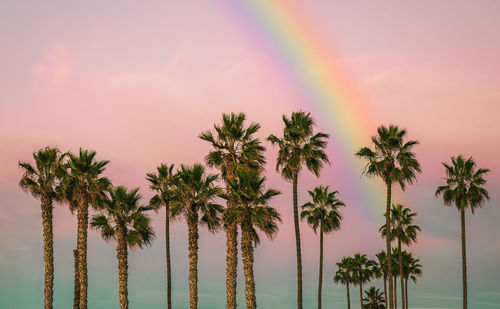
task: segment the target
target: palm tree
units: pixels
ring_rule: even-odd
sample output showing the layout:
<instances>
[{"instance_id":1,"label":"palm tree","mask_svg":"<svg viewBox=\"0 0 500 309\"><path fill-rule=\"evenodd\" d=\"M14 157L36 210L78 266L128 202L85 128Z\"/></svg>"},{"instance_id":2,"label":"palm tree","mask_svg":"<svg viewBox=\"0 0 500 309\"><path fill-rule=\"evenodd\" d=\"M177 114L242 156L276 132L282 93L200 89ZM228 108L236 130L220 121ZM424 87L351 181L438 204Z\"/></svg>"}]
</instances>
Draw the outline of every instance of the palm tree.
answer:
<instances>
[{"instance_id":1,"label":"palm tree","mask_svg":"<svg viewBox=\"0 0 500 309\"><path fill-rule=\"evenodd\" d=\"M139 203L141 196L138 192L139 188L128 190L123 186L119 186L109 190L110 198L105 201L105 205L104 214L97 215L92 218L91 227L101 232L102 238L106 241L117 240L117 253L119 277L119 297L121 309L128 309L128 289L127 285L128 279L128 248L133 249L137 247L142 248L151 244L154 238L154 232L151 223L151 219L145 212L151 208L140 206Z\"/></svg>"},{"instance_id":2,"label":"palm tree","mask_svg":"<svg viewBox=\"0 0 500 309\"><path fill-rule=\"evenodd\" d=\"M231 188L230 182L236 179L235 173L237 167L255 168L261 168L265 163L265 159L263 153L265 149L254 135L260 128L260 124L252 122L249 126L245 128L245 122L246 116L242 113L236 114L222 114L222 125L214 125L215 135L209 130L200 134L199 138L210 143L213 148L205 158L206 164L210 167L215 167L220 170L222 178L225 182L226 195L231 196L230 192ZM224 226L226 234L226 309L236 309L237 261L238 253L237 226L235 222L231 223L225 222ZM226 210L231 211L238 206L232 200L228 200Z\"/></svg>"},{"instance_id":3,"label":"palm tree","mask_svg":"<svg viewBox=\"0 0 500 309\"><path fill-rule=\"evenodd\" d=\"M337 191L329 192L329 186L324 187L320 185L312 191L308 191L312 201L307 203L302 206L301 219L306 219L307 223L314 231L316 233L319 227L320 241L319 268L318 291L318 309L321 309L322 305L322 288L323 266L323 236L336 230L339 230L342 218L342 216L339 211L339 207L346 205L336 197Z\"/></svg>"},{"instance_id":4,"label":"palm tree","mask_svg":"<svg viewBox=\"0 0 500 309\"><path fill-rule=\"evenodd\" d=\"M356 157L367 160L367 164L363 172L366 175L372 177L380 177L386 185L387 189L386 212L385 211L386 226L390 226L390 213L392 186L393 183L398 183L403 191L407 184L411 184L415 181L417 174L421 171L420 166L412 151L414 146L418 144L418 141L411 140L406 142L405 139L407 132L405 129L401 129L394 125L388 127L381 125L377 131L378 135L371 138L374 145L374 151L368 147L361 148L355 155ZM388 258L387 268L388 278L392 278L392 273L391 242L390 238L386 238L386 250ZM393 289L391 280L389 280L389 309L394 309L392 291Z\"/></svg>"},{"instance_id":5,"label":"palm tree","mask_svg":"<svg viewBox=\"0 0 500 309\"><path fill-rule=\"evenodd\" d=\"M198 242L199 238L198 229L198 225L202 225L207 226L208 230L215 233L220 227L221 220L219 214L223 211L222 206L212 203L212 199L221 191L214 184L218 177L215 175L205 173L205 168L199 164L195 164L192 166L181 165L181 169L177 172L178 178L176 188L175 198L172 203L171 213L173 217L183 215L187 223L188 229L189 265L189 284L190 308L194 309L198 307L198 296L197 292L198 276L197 272L198 258Z\"/></svg>"},{"instance_id":6,"label":"palm tree","mask_svg":"<svg viewBox=\"0 0 500 309\"><path fill-rule=\"evenodd\" d=\"M419 226L413 224L413 217L417 215L417 213L412 213L410 208L406 208L400 204L392 205L391 212L391 241L397 238L398 246L399 272L401 283L402 308L405 309L405 303L403 267L402 244L409 246L412 242L416 242L417 236L417 232L421 230ZM382 236L386 238L387 232L384 224L380 229Z\"/></svg>"},{"instance_id":7,"label":"palm tree","mask_svg":"<svg viewBox=\"0 0 500 309\"><path fill-rule=\"evenodd\" d=\"M363 284L369 282L373 276L373 272L377 264L374 260L369 260L365 254L357 253L352 259L353 264L353 268L352 276L354 284L358 285L360 289L360 300L361 308L363 308L363 297L362 299Z\"/></svg>"},{"instance_id":8,"label":"palm tree","mask_svg":"<svg viewBox=\"0 0 500 309\"><path fill-rule=\"evenodd\" d=\"M72 212L77 211L78 227L77 245L80 288L80 300L79 309L87 309L87 289L88 285L87 264L87 249L88 219L88 209L89 205L97 209L104 206L105 192L111 185L109 180L101 175L109 161L99 161L95 159L96 152L80 149L78 156L69 152L69 158L67 165L69 172L67 176L63 180L61 192L64 192L64 196Z\"/></svg>"},{"instance_id":9,"label":"palm tree","mask_svg":"<svg viewBox=\"0 0 500 309\"><path fill-rule=\"evenodd\" d=\"M318 177L322 168L325 163L329 163L325 150L327 143L328 134L322 133L313 134L314 121L310 114L302 111L292 113L290 119L283 114L282 118L285 125L283 132L283 137L279 138L271 134L268 138L268 141L279 146L279 152L276 164L276 168L287 181L292 181L293 187L293 203L297 266L297 303L298 309L303 309L302 298L302 270L301 247L299 222L297 190L298 182L298 176L304 166Z\"/></svg>"},{"instance_id":10,"label":"palm tree","mask_svg":"<svg viewBox=\"0 0 500 309\"><path fill-rule=\"evenodd\" d=\"M483 186L487 181L483 178L489 171L489 169L478 168L472 157L465 159L460 155L457 157L451 157L452 164L442 163L446 170L446 184L438 187L435 194L437 196L442 195L445 205L450 206L454 204L460 212L461 218L462 263L463 303L463 308L467 309L467 278L466 255L465 211L469 209L474 213L477 209L482 207L486 200L490 200L488 192Z\"/></svg>"},{"instance_id":11,"label":"palm tree","mask_svg":"<svg viewBox=\"0 0 500 309\"><path fill-rule=\"evenodd\" d=\"M422 276L422 266L418 263L420 263L420 259L413 258L412 254L411 253L407 254L405 250L403 255L404 263L405 272L404 270L405 284L405 294L406 308L410 308L408 306L408 279L411 279L415 284L418 278Z\"/></svg>"},{"instance_id":12,"label":"palm tree","mask_svg":"<svg viewBox=\"0 0 500 309\"><path fill-rule=\"evenodd\" d=\"M373 286L372 286L367 290L365 290L366 298L363 299L364 302L362 308L369 309L385 309L384 300L382 296L382 294L379 289Z\"/></svg>"},{"instance_id":13,"label":"palm tree","mask_svg":"<svg viewBox=\"0 0 500 309\"><path fill-rule=\"evenodd\" d=\"M64 165L65 154L61 154L57 148L46 147L34 153L33 156L35 162L34 166L27 162L18 162L19 166L23 169L23 175L20 180L19 184L22 190L30 194L35 198L40 199L41 205L40 205L42 216L44 254L45 273L44 284L44 309L52 309L53 304L54 266L53 241L53 202L62 200L57 191L61 179L66 172Z\"/></svg>"},{"instance_id":14,"label":"palm tree","mask_svg":"<svg viewBox=\"0 0 500 309\"><path fill-rule=\"evenodd\" d=\"M353 269L353 262L351 257L343 257L341 261L341 262L336 263L338 268L337 272L335 274L334 278L334 282L338 284L339 283L346 285L347 291L347 299L348 309L350 309L350 297L349 284L353 282L353 273L352 275Z\"/></svg>"},{"instance_id":15,"label":"palm tree","mask_svg":"<svg viewBox=\"0 0 500 309\"><path fill-rule=\"evenodd\" d=\"M248 309L255 309L257 305L255 291L254 271L253 267L254 261L254 247L261 242L257 231L259 230L265 234L268 238L272 239L278 230L277 223L282 221L280 215L273 207L269 206L269 202L272 197L280 194L278 190L264 188L265 177L260 177L260 170L256 169L251 170L245 169L239 169L236 174L237 180L231 183L231 191L232 196L220 195L227 200L235 200L239 206L230 211L225 213L226 218L225 222L237 222L241 227L242 234L241 239L241 248L245 281L246 303Z\"/></svg>"},{"instance_id":16,"label":"palm tree","mask_svg":"<svg viewBox=\"0 0 500 309\"><path fill-rule=\"evenodd\" d=\"M171 269L170 246L170 204L174 197L175 179L174 165L169 165L162 163L157 168L157 173L148 173L146 178L150 185L150 189L154 191L155 195L150 200L150 205L157 211L160 207L165 206L165 237L166 257L167 279L167 309L172 309L171 294Z\"/></svg>"},{"instance_id":17,"label":"palm tree","mask_svg":"<svg viewBox=\"0 0 500 309\"><path fill-rule=\"evenodd\" d=\"M380 253L376 254L376 255L378 262L378 267L382 275L384 283L384 303L387 308L387 278L388 280L387 273L387 255L386 253L383 249Z\"/></svg>"}]
</instances>

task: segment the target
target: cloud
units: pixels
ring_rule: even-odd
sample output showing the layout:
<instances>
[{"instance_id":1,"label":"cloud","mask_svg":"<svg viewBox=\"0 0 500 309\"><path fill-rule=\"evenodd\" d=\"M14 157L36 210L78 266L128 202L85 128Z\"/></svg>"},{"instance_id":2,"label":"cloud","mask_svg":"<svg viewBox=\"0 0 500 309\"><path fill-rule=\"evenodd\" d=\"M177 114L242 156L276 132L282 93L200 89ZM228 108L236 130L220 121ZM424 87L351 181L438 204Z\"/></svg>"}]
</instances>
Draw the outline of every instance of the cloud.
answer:
<instances>
[{"instance_id":1,"label":"cloud","mask_svg":"<svg viewBox=\"0 0 500 309\"><path fill-rule=\"evenodd\" d=\"M61 87L67 83L72 70L66 44L60 41L54 41L45 50L42 55L40 62L33 67L33 76L35 88L38 89Z\"/></svg>"}]
</instances>

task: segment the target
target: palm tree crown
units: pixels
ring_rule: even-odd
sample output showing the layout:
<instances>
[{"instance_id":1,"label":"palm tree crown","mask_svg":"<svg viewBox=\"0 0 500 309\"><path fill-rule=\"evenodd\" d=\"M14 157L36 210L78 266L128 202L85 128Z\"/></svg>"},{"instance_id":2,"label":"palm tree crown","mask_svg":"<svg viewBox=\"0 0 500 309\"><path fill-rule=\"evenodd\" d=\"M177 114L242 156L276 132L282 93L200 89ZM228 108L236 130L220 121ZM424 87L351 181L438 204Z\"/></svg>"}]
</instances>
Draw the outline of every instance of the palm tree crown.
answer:
<instances>
[{"instance_id":1,"label":"palm tree crown","mask_svg":"<svg viewBox=\"0 0 500 309\"><path fill-rule=\"evenodd\" d=\"M301 219L305 219L312 229L316 232L319 226L321 232L325 233L329 233L335 230L339 230L342 218L342 216L339 211L339 207L346 205L336 197L338 191L329 192L329 186L324 187L320 185L312 191L308 191L312 201L307 203L302 206Z\"/></svg>"},{"instance_id":2,"label":"palm tree crown","mask_svg":"<svg viewBox=\"0 0 500 309\"><path fill-rule=\"evenodd\" d=\"M362 148L354 155L367 161L364 172L368 176L374 176L382 178L386 184L398 182L402 189L405 189L406 183L411 184L415 181L417 175L421 170L419 162L416 160L415 155L412 151L414 146L418 144L418 141L412 140L404 142L404 138L408 135L406 130L394 125L387 126L380 126L377 131L378 135L371 138L374 145L374 150L367 147Z\"/></svg>"},{"instance_id":3,"label":"palm tree crown","mask_svg":"<svg viewBox=\"0 0 500 309\"><path fill-rule=\"evenodd\" d=\"M276 164L276 170L281 172L282 176L286 179L290 180L301 171L304 163L309 170L317 176L319 176L320 171L324 164L329 162L325 149L327 144L326 140L330 135L323 133L313 133L314 121L310 114L302 111L292 113L291 119L283 115L283 121L285 125L283 132L283 137L279 138L271 134L268 139L273 145L276 144L279 146L279 152Z\"/></svg>"},{"instance_id":4,"label":"palm tree crown","mask_svg":"<svg viewBox=\"0 0 500 309\"><path fill-rule=\"evenodd\" d=\"M363 308L366 309L385 309L384 300L384 298L382 294L379 289L373 286L372 286L367 290L365 290L365 294L366 296L363 300Z\"/></svg>"},{"instance_id":5,"label":"palm tree crown","mask_svg":"<svg viewBox=\"0 0 500 309\"><path fill-rule=\"evenodd\" d=\"M418 225L413 224L413 219L418 213L412 213L410 208L407 208L400 204L393 204L391 211L390 217L391 225L391 240L399 240L402 244L409 245L413 242L416 242L417 236L417 232L422 230ZM387 231L384 224L379 230L384 238L386 236Z\"/></svg>"},{"instance_id":6,"label":"palm tree crown","mask_svg":"<svg viewBox=\"0 0 500 309\"><path fill-rule=\"evenodd\" d=\"M463 209L468 210L470 208L473 214L477 208L481 208L486 200L489 200L489 196L488 192L483 186L487 181L483 178L489 171L489 169L478 168L472 157L465 160L461 155L452 158L452 164L443 163L443 165L446 169L446 185L439 186L436 191L435 196L442 195L445 205L449 206L453 204L460 210Z\"/></svg>"},{"instance_id":7,"label":"palm tree crown","mask_svg":"<svg viewBox=\"0 0 500 309\"><path fill-rule=\"evenodd\" d=\"M109 192L110 197L105 201L104 213L93 217L90 224L92 228L100 231L102 238L106 241L117 240L119 233L123 232L125 237L126 243L129 248L133 249L137 247L140 248L151 245L155 235L151 223L151 219L145 212L152 209L150 207L140 206L139 202L142 197L138 192L139 188L128 190L123 186L118 186L111 189Z\"/></svg>"}]
</instances>

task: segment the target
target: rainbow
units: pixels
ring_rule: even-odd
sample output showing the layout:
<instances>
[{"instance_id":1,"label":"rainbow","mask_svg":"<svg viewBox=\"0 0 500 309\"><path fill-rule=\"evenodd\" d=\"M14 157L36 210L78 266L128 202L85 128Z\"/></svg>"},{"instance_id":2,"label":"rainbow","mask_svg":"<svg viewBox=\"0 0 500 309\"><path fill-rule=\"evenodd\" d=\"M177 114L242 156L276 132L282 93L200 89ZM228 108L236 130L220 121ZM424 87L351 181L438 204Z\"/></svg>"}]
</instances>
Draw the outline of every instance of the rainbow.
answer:
<instances>
[{"instance_id":1,"label":"rainbow","mask_svg":"<svg viewBox=\"0 0 500 309\"><path fill-rule=\"evenodd\" d=\"M245 1L221 0L222 5L233 17L234 21L238 23L260 44L271 52L278 68L285 78L299 90L302 101L325 118L331 127L334 146L341 148L343 162L335 162L336 167L345 165L349 167L343 173L348 179L351 189L358 197L356 202L364 204L360 206L373 215L380 216L384 208L383 197L378 186L372 182L360 181L360 174L362 163L352 155L362 146L369 144L374 126L361 95L356 91L333 52L325 43L301 10L289 1L279 0L251 0Z\"/></svg>"}]
</instances>

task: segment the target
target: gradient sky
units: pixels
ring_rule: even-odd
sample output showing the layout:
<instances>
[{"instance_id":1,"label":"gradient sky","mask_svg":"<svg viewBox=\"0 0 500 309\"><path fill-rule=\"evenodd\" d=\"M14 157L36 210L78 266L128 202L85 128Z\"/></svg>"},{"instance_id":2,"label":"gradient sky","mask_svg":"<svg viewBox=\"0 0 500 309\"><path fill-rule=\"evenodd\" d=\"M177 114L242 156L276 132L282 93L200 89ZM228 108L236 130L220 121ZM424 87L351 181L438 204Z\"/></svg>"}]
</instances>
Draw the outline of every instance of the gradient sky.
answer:
<instances>
[{"instance_id":1,"label":"gradient sky","mask_svg":"<svg viewBox=\"0 0 500 309\"><path fill-rule=\"evenodd\" d=\"M319 180L304 172L299 181L299 203L307 202L305 191L323 183L338 190L346 205L342 230L325 237L325 261L324 306L345 308L345 287L332 284L335 263L343 256L361 252L373 257L384 245L377 231L383 221L381 199L385 190L380 181L361 178L361 167L340 164L355 151L340 143L331 127L336 118L325 114L322 106L305 103L300 82L301 72L288 77L275 65L281 58L252 31L253 24L233 14L224 1L191 1L106 2L96 1L74 2L0 1L0 236L0 308L39 308L43 301L43 272L40 204L16 186L21 174L17 160L31 160L32 152L49 144L72 152L81 147L97 150L98 158L112 160L105 173L116 184L141 188L145 203L151 195L144 177L161 162L193 164L201 161L210 148L196 136L220 120L222 112L245 112L249 119L263 125L259 137L282 133L281 115L302 109L312 113L320 130L333 135L327 151L333 165L325 168ZM362 108L370 117L365 142L380 124L395 123L408 129L409 137L422 143L415 149L423 169L416 185L395 193L395 198L419 213L415 221L423 230L411 251L422 261L424 275L417 285L409 285L410 308L459 308L461 304L459 213L455 208L445 207L433 194L445 174L441 163L456 154L472 155L481 167L491 168L487 185L491 198L484 209L467 218L467 232L470 308L500 308L500 248L499 244L500 145L498 141L500 106L500 2L496 1L379 1L375 2L355 1L298 1L291 4L304 15L363 99ZM284 220L275 241L265 240L256 250L257 301L262 308L293 308L295 301L295 260L291 205L291 187L273 170L277 150L266 143L268 186L284 192L271 203L282 213ZM162 308L165 301L163 211L153 217L158 237L151 248L129 253L129 293L132 308ZM89 303L91 308L118 307L115 243L106 244L93 230L89 235ZM55 242L55 308L68 308L72 305L73 249L76 245L76 221L67 208L56 206L54 214ZM199 289L201 309L225 307L224 266L225 246L223 233L212 235L204 231L200 238ZM173 223L173 301L176 308L188 308L186 225L180 221ZM305 308L316 306L318 236L302 223ZM242 275L239 271L239 306L244 307ZM358 302L357 291L351 298L355 309ZM358 184L346 183L346 172Z\"/></svg>"}]
</instances>

